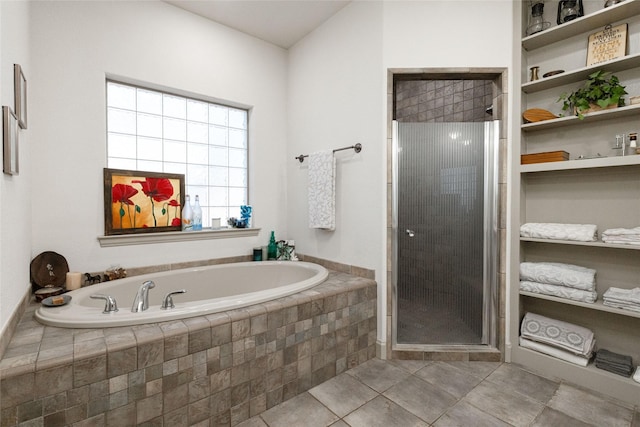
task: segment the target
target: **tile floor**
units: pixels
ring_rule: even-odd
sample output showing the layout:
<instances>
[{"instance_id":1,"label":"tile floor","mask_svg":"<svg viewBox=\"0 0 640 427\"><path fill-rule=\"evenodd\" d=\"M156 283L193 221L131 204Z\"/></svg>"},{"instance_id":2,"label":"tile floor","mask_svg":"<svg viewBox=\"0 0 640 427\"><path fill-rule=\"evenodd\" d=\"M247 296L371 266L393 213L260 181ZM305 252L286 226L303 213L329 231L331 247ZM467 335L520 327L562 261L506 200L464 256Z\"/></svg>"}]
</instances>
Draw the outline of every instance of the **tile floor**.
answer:
<instances>
[{"instance_id":1,"label":"tile floor","mask_svg":"<svg viewBox=\"0 0 640 427\"><path fill-rule=\"evenodd\" d=\"M308 391L241 423L237 427L313 427L317 426L350 427L473 426L545 426L562 427L585 426L612 427L617 426L640 427L640 410L570 385L540 377L510 364L490 362L461 362L387 361L372 359Z\"/></svg>"}]
</instances>

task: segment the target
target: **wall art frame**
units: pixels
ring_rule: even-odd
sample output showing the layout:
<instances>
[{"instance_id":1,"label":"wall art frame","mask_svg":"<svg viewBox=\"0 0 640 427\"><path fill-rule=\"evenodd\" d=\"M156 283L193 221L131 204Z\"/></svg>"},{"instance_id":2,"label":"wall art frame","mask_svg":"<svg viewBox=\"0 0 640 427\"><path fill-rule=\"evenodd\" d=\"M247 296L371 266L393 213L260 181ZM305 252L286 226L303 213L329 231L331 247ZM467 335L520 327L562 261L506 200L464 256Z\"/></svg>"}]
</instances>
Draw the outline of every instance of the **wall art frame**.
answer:
<instances>
[{"instance_id":1,"label":"wall art frame","mask_svg":"<svg viewBox=\"0 0 640 427\"><path fill-rule=\"evenodd\" d=\"M19 125L21 129L27 129L27 82L23 72L22 67L18 64L14 64L14 110L17 117Z\"/></svg>"},{"instance_id":2,"label":"wall art frame","mask_svg":"<svg viewBox=\"0 0 640 427\"><path fill-rule=\"evenodd\" d=\"M3 173L10 175L18 175L19 171L19 125L17 116L9 106L2 106L3 124Z\"/></svg>"},{"instance_id":3,"label":"wall art frame","mask_svg":"<svg viewBox=\"0 0 640 427\"><path fill-rule=\"evenodd\" d=\"M111 235L181 231L181 209L184 204L185 182L185 174L177 174L114 169L104 168L104 203L105 235Z\"/></svg>"}]
</instances>

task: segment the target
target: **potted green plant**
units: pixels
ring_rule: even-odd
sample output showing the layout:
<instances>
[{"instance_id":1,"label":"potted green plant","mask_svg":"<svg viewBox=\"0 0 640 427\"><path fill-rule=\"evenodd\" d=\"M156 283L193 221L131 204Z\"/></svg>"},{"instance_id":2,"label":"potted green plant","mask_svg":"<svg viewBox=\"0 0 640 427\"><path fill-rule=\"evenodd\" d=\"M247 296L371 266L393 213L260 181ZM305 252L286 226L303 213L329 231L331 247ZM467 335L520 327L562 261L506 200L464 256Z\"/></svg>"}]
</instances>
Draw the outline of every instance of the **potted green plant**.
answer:
<instances>
[{"instance_id":1,"label":"potted green plant","mask_svg":"<svg viewBox=\"0 0 640 427\"><path fill-rule=\"evenodd\" d=\"M595 110L625 106L625 101L623 97L627 93L624 86L620 85L619 80L616 76L602 70L599 70L589 75L587 81L583 87L569 94L563 93L558 100L558 102L563 101L562 111L573 111L582 120L585 113Z\"/></svg>"}]
</instances>

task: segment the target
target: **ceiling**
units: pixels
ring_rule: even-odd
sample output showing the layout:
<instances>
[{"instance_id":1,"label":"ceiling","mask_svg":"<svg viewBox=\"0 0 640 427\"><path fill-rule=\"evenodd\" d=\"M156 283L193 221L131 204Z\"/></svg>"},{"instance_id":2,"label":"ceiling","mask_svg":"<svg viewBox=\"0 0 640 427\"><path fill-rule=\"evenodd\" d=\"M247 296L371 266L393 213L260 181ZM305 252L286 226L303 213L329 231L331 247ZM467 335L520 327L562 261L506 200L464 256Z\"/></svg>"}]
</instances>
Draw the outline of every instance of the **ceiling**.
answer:
<instances>
[{"instance_id":1,"label":"ceiling","mask_svg":"<svg viewBox=\"0 0 640 427\"><path fill-rule=\"evenodd\" d=\"M349 3L351 1L332 0L168 0L164 0L168 3L242 32L287 49L311 32Z\"/></svg>"}]
</instances>

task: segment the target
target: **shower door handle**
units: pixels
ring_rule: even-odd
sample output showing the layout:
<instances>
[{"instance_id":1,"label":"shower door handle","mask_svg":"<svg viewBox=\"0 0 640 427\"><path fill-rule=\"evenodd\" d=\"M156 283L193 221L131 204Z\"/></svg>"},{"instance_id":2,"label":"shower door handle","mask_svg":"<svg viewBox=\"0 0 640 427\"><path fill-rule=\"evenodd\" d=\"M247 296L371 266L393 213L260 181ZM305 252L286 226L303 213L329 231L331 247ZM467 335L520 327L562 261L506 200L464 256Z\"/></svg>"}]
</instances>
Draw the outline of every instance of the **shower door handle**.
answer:
<instances>
[{"instance_id":1,"label":"shower door handle","mask_svg":"<svg viewBox=\"0 0 640 427\"><path fill-rule=\"evenodd\" d=\"M406 229L406 233L407 233L409 237L414 237L415 235L415 231L408 229Z\"/></svg>"}]
</instances>

